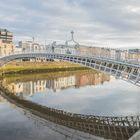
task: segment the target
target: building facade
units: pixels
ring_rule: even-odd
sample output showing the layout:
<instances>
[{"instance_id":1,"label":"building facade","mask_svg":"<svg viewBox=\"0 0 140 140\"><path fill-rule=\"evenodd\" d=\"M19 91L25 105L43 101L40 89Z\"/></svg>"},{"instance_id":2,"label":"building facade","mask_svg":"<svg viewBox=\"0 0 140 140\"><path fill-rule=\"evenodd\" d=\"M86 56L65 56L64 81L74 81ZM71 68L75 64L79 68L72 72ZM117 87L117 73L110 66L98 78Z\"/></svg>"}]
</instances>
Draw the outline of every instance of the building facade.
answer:
<instances>
[{"instance_id":1,"label":"building facade","mask_svg":"<svg viewBox=\"0 0 140 140\"><path fill-rule=\"evenodd\" d=\"M3 40L3 42L10 43L12 43L13 35L14 34L6 29L0 29L0 40Z\"/></svg>"},{"instance_id":2,"label":"building facade","mask_svg":"<svg viewBox=\"0 0 140 140\"><path fill-rule=\"evenodd\" d=\"M77 51L74 47L70 46L67 46L67 47L64 45L56 45L54 48L54 52L53 50L54 53L63 54L75 54L76 56Z\"/></svg>"},{"instance_id":3,"label":"building facade","mask_svg":"<svg viewBox=\"0 0 140 140\"><path fill-rule=\"evenodd\" d=\"M37 43L33 41L20 41L18 46L19 46L20 49L21 47L21 51L22 53L37 52L47 52L48 50L48 45L45 45ZM34 59L28 59L24 61L28 61L35 62L33 61L38 62L43 62L48 60L45 58L38 58Z\"/></svg>"},{"instance_id":4,"label":"building facade","mask_svg":"<svg viewBox=\"0 0 140 140\"><path fill-rule=\"evenodd\" d=\"M19 43L19 47L22 48L23 53L24 52L36 52L47 51L48 50L48 46L47 45L43 45L35 42L33 41L20 41Z\"/></svg>"},{"instance_id":5,"label":"building facade","mask_svg":"<svg viewBox=\"0 0 140 140\"><path fill-rule=\"evenodd\" d=\"M15 50L15 46L12 41L13 40L13 36L12 32L7 31L9 30L4 29L0 29L0 55L1 57L4 56L8 55L13 54Z\"/></svg>"}]
</instances>

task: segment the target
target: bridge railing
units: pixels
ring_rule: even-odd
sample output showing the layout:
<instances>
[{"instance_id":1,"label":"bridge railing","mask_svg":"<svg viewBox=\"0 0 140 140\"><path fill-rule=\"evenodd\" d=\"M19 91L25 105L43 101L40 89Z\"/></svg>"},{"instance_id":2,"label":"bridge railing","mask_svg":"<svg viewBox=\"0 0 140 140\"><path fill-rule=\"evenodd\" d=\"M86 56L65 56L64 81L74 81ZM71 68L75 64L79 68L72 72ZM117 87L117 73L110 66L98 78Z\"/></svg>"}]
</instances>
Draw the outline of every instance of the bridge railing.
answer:
<instances>
[{"instance_id":1,"label":"bridge railing","mask_svg":"<svg viewBox=\"0 0 140 140\"><path fill-rule=\"evenodd\" d=\"M59 54L52 51L45 51L39 50L41 51L33 51L28 52L24 51L14 52L4 57L0 58L0 66L2 66L6 64L8 62L15 59L21 59L26 57L28 58L45 57L49 57L52 59L62 59L68 61L74 62L75 63L79 63L88 67L96 69L114 76L116 77L116 76L132 83L140 86L140 64L132 63L125 61L115 60L110 58L106 58L99 55L94 55L88 54L90 55L84 54L82 56L82 54L78 52L74 54L70 54L62 53ZM80 58L80 62L79 60Z\"/></svg>"},{"instance_id":2,"label":"bridge railing","mask_svg":"<svg viewBox=\"0 0 140 140\"><path fill-rule=\"evenodd\" d=\"M101 53L103 52L97 53L87 52L81 51L76 53L82 56L96 57L106 59L118 61L130 63L135 64L139 64L140 66L140 60L138 57L137 60L128 58L123 59L125 58L122 59L121 57L111 57L111 55L105 54Z\"/></svg>"},{"instance_id":3,"label":"bridge railing","mask_svg":"<svg viewBox=\"0 0 140 140\"><path fill-rule=\"evenodd\" d=\"M117 61L125 63L136 64L140 65L140 62L134 61L135 60L126 59L116 58L118 59L113 58L108 55L103 55L99 53L93 53L95 54L91 53L93 52L89 53L82 51L77 51L73 53L59 53L62 54L75 55L79 56L88 57L100 58L98 59L108 60ZM7 56L19 54L34 53L44 53L59 54L51 50L38 50L36 51L15 51L8 54L3 55L5 56L0 56L0 58Z\"/></svg>"}]
</instances>

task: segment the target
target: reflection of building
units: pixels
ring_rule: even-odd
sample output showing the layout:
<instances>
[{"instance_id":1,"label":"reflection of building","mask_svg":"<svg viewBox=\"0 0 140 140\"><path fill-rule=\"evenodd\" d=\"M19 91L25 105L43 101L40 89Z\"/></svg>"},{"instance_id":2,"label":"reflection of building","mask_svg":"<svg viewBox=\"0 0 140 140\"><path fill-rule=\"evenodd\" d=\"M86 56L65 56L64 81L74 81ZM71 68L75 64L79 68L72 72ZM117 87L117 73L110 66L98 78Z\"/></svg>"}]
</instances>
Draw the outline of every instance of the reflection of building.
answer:
<instances>
[{"instance_id":1,"label":"reflection of building","mask_svg":"<svg viewBox=\"0 0 140 140\"><path fill-rule=\"evenodd\" d=\"M77 87L78 87L90 85L97 85L102 84L106 81L109 81L110 80L110 76L106 75L102 73L88 73L83 75L82 75L76 78L77 80L77 85L76 83Z\"/></svg>"},{"instance_id":2,"label":"reflection of building","mask_svg":"<svg viewBox=\"0 0 140 140\"><path fill-rule=\"evenodd\" d=\"M16 93L18 95L25 94L23 95L31 96L35 93L45 91L46 87L46 81L44 80L39 80L35 81L31 81L23 82L18 82L9 84L8 88L9 88L11 92Z\"/></svg>"},{"instance_id":3,"label":"reflection of building","mask_svg":"<svg viewBox=\"0 0 140 140\"><path fill-rule=\"evenodd\" d=\"M33 84L34 93L38 92L42 92L46 90L46 80L38 80L34 82L32 82Z\"/></svg>"},{"instance_id":4,"label":"reflection of building","mask_svg":"<svg viewBox=\"0 0 140 140\"><path fill-rule=\"evenodd\" d=\"M12 33L5 29L0 29L0 56L3 56L8 55L13 53L15 49L15 45L12 43L13 35Z\"/></svg>"},{"instance_id":5,"label":"reflection of building","mask_svg":"<svg viewBox=\"0 0 140 140\"><path fill-rule=\"evenodd\" d=\"M28 81L24 82L20 82L16 81L15 83L8 84L9 90L17 95L24 96L32 96L33 94L46 91L48 89L53 89L54 92L66 89L70 87L81 87L89 85L97 85L102 84L106 81L108 81L110 80L110 76L106 75L102 73L96 72L89 72L85 73L81 73L69 76L60 77L52 79L42 80Z\"/></svg>"},{"instance_id":6,"label":"reflection of building","mask_svg":"<svg viewBox=\"0 0 140 140\"><path fill-rule=\"evenodd\" d=\"M73 76L69 76L67 77L61 77L56 79L50 80L52 79L48 80L47 79L46 86L48 88L50 88L54 90L54 91L62 89L65 89L69 87L77 85L76 84L76 79L75 78L77 77Z\"/></svg>"},{"instance_id":7,"label":"reflection of building","mask_svg":"<svg viewBox=\"0 0 140 140\"><path fill-rule=\"evenodd\" d=\"M19 94L23 92L23 83L21 82L18 82L14 83L10 83L8 86L9 91L10 89L10 92Z\"/></svg>"}]
</instances>

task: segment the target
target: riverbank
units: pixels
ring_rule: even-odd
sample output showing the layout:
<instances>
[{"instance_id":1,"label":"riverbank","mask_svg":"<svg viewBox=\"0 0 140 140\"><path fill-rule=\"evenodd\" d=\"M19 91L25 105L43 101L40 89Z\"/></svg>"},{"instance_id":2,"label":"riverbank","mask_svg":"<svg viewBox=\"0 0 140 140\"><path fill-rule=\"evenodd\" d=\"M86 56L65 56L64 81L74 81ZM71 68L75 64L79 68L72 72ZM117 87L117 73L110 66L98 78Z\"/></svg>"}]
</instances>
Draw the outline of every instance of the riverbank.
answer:
<instances>
[{"instance_id":1,"label":"riverbank","mask_svg":"<svg viewBox=\"0 0 140 140\"><path fill-rule=\"evenodd\" d=\"M3 80L7 82L7 84L9 84L16 81L18 79L19 82L23 82L23 81L25 82L30 80L34 80L34 81L42 79L40 80L46 80L51 78L52 79L59 78L63 76L63 77L74 76L75 76L75 74L78 76L83 75L83 73L85 74L98 73L97 71L90 69L86 69L88 70L84 70L68 71L69 70L65 71L61 71L53 72L53 71L42 73L37 73L21 74L11 74L3 75L5 76L1 77L1 80Z\"/></svg>"},{"instance_id":2,"label":"riverbank","mask_svg":"<svg viewBox=\"0 0 140 140\"><path fill-rule=\"evenodd\" d=\"M58 61L59 62L54 61L52 62L53 61L43 62L18 62L14 61L10 63L9 63L1 68L0 67L0 71L1 75L16 74L21 74L38 73L50 72L67 71L84 70L86 70L90 68L83 67L77 64L73 64L68 62Z\"/></svg>"}]
</instances>

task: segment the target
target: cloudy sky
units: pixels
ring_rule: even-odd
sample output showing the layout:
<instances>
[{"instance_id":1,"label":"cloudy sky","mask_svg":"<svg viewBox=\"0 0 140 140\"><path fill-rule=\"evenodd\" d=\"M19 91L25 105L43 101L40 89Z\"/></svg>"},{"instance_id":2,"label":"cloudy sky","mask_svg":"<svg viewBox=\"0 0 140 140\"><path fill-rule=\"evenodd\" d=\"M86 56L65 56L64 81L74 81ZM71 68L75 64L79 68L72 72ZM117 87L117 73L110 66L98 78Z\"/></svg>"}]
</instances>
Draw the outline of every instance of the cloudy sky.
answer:
<instances>
[{"instance_id":1,"label":"cloudy sky","mask_svg":"<svg viewBox=\"0 0 140 140\"><path fill-rule=\"evenodd\" d=\"M75 39L82 44L95 45L102 45L114 47L125 47L129 46L134 47L140 47L140 0L0 0L0 28L6 28L14 33L14 41L16 42L19 40L30 40L34 36L36 41L43 42L49 43L55 40L58 42L63 42L71 37L69 33L73 29L75 32Z\"/></svg>"}]
</instances>

